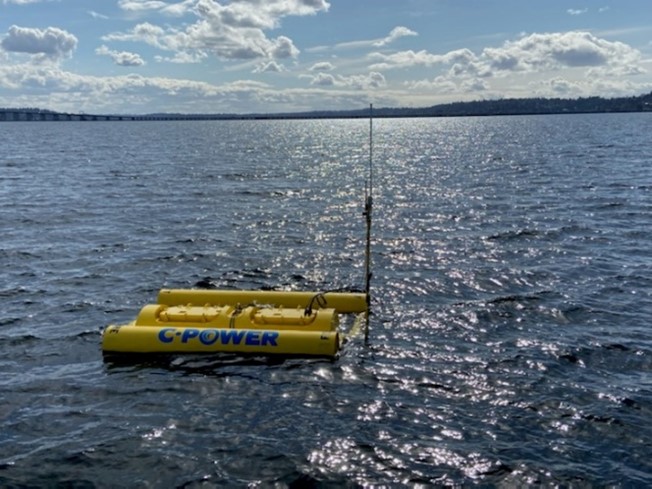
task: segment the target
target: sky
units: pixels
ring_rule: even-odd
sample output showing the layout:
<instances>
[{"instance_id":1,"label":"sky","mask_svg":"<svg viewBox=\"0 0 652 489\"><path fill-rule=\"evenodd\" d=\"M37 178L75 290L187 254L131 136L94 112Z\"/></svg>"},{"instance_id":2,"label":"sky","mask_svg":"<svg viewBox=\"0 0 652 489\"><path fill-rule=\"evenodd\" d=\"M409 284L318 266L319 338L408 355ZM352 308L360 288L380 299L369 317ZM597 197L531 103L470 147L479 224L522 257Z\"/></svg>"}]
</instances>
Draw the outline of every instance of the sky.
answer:
<instances>
[{"instance_id":1,"label":"sky","mask_svg":"<svg viewBox=\"0 0 652 489\"><path fill-rule=\"evenodd\" d=\"M538 97L632 96L652 92L652 0L94 0L0 0L0 107L33 108L88 114L217 113L241 114L365 108L370 102L379 107L424 107L456 101Z\"/></svg>"}]
</instances>

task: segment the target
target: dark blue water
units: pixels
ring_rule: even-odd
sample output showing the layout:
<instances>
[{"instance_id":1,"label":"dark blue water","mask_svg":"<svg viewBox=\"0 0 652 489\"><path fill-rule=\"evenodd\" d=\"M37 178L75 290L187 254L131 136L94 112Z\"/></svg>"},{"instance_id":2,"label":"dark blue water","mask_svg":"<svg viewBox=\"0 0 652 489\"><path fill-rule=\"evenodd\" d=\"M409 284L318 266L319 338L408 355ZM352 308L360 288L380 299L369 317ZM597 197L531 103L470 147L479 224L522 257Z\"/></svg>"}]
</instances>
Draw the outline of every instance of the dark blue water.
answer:
<instances>
[{"instance_id":1,"label":"dark blue water","mask_svg":"<svg viewBox=\"0 0 652 489\"><path fill-rule=\"evenodd\" d=\"M368 157L368 121L248 121L240 122L2 123L0 134L0 486L149 487L405 485L535 485L643 487L652 484L652 141L652 114L375 120L375 182L373 310L369 343L354 339L336 361L192 356L128 363L103 360L99 332L108 324L130 321L161 287L192 287L201 282L228 288L330 289L363 286L363 193Z\"/></svg>"}]
</instances>

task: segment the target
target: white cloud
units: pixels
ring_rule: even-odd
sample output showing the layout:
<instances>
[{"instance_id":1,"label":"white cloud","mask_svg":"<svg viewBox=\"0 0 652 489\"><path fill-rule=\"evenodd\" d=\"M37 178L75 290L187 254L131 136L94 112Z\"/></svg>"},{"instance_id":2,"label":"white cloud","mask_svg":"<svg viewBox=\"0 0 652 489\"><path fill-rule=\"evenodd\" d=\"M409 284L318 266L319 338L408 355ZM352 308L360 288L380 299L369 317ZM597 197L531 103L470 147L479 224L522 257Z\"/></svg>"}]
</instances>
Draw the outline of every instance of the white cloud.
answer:
<instances>
[{"instance_id":1,"label":"white cloud","mask_svg":"<svg viewBox=\"0 0 652 489\"><path fill-rule=\"evenodd\" d=\"M489 89L489 87L486 81L482 79L478 78L468 79L463 81L460 85L461 89L465 92L480 92L485 91Z\"/></svg>"},{"instance_id":2,"label":"white cloud","mask_svg":"<svg viewBox=\"0 0 652 489\"><path fill-rule=\"evenodd\" d=\"M0 64L0 88L19 88L29 90L31 105L73 112L84 111L101 114L104 106L112 112L135 113L146 113L154 108L147 105L153 100L168 99L166 106L173 110L196 112L207 112L207 104L228 108L235 112L242 111L243 104L254 102L258 99L278 91L263 83L245 80L221 85L217 85L189 80L159 77L145 77L137 75L106 77L84 76L62 70L54 66L24 64L8 66Z\"/></svg>"},{"instance_id":3,"label":"white cloud","mask_svg":"<svg viewBox=\"0 0 652 489\"><path fill-rule=\"evenodd\" d=\"M381 53L372 53L369 58L379 60L379 63L372 64L370 68L377 70L409 67L421 65L428 66L443 62L443 56L432 54L424 50L416 52L412 50L407 50L386 55Z\"/></svg>"},{"instance_id":4,"label":"white cloud","mask_svg":"<svg viewBox=\"0 0 652 489\"><path fill-rule=\"evenodd\" d=\"M573 15L580 15L584 14L588 12L588 8L583 8L585 9L568 9L567 12L568 14Z\"/></svg>"},{"instance_id":5,"label":"white cloud","mask_svg":"<svg viewBox=\"0 0 652 489\"><path fill-rule=\"evenodd\" d=\"M386 69L407 68L417 66L432 67L436 65L451 65L451 75L461 76L465 75L486 77L495 76L511 72L537 72L552 71L570 68L602 68L608 71L622 73L624 69L630 74L637 71L642 71L641 63L642 57L639 51L621 42L614 42L599 38L587 32L572 31L564 33L531 34L514 41L509 41L497 48L486 48L478 55L467 49L455 50L442 55L430 53L424 50L416 52L409 50L390 54L374 53L369 57L380 62L372 64L370 68L378 70Z\"/></svg>"},{"instance_id":6,"label":"white cloud","mask_svg":"<svg viewBox=\"0 0 652 489\"><path fill-rule=\"evenodd\" d=\"M439 76L431 80L423 80L407 82L405 84L410 91L421 92L427 92L439 94L454 94L471 93L473 94L487 91L490 87L486 80L479 78L467 78L456 81L448 76Z\"/></svg>"},{"instance_id":7,"label":"white cloud","mask_svg":"<svg viewBox=\"0 0 652 489\"><path fill-rule=\"evenodd\" d=\"M379 47L389 44L402 37L409 36L417 36L418 34L406 27L402 26L398 26L393 29L388 36L383 39L374 42L373 45Z\"/></svg>"},{"instance_id":8,"label":"white cloud","mask_svg":"<svg viewBox=\"0 0 652 489\"><path fill-rule=\"evenodd\" d=\"M582 94L582 88L581 84L564 79L560 78L553 78L555 79L548 80L543 83L543 85L549 87L551 91L560 97L567 98L578 95L578 94ZM550 92L547 89L546 92Z\"/></svg>"},{"instance_id":9,"label":"white cloud","mask_svg":"<svg viewBox=\"0 0 652 489\"><path fill-rule=\"evenodd\" d=\"M161 40L165 38L166 32L164 29L158 26L145 22L146 23L137 24L130 32L124 33L114 33L102 36L101 39L105 41L132 41L143 42L149 45L165 50L174 48L173 46L164 44Z\"/></svg>"},{"instance_id":10,"label":"white cloud","mask_svg":"<svg viewBox=\"0 0 652 489\"><path fill-rule=\"evenodd\" d=\"M360 89L381 88L386 86L386 81L385 76L378 72L370 72L369 74L349 77L348 84L352 86Z\"/></svg>"},{"instance_id":11,"label":"white cloud","mask_svg":"<svg viewBox=\"0 0 652 489\"><path fill-rule=\"evenodd\" d=\"M276 59L295 58L299 55L299 51L294 45L291 39L284 36L280 36L273 41L273 47L270 51L271 56Z\"/></svg>"},{"instance_id":12,"label":"white cloud","mask_svg":"<svg viewBox=\"0 0 652 489\"><path fill-rule=\"evenodd\" d=\"M139 54L122 51L120 52L111 50L106 46L103 45L95 50L96 54L100 55L109 56L114 62L116 64L120 66L141 66L145 65L145 61L144 61Z\"/></svg>"},{"instance_id":13,"label":"white cloud","mask_svg":"<svg viewBox=\"0 0 652 489\"><path fill-rule=\"evenodd\" d=\"M329 73L319 72L315 75L302 75L303 78L308 78L311 85L326 87L333 87L348 88L356 90L362 90L382 88L387 84L385 76L378 72L372 71L367 74L361 75L352 75L348 76L338 75L333 75Z\"/></svg>"},{"instance_id":14,"label":"white cloud","mask_svg":"<svg viewBox=\"0 0 652 489\"><path fill-rule=\"evenodd\" d=\"M279 27L282 17L312 15L328 10L330 4L324 0L241 0L237 2L223 3L212 0L199 0L170 4L157 0L121 0L119 4L122 9L133 12L158 11L164 13L179 15L186 13L192 13L198 20L181 28L161 27L147 22L139 24L130 31L113 33L103 37L103 41L135 41L144 42L161 50L174 52L173 56L158 56L158 60L171 60L178 62L185 60L195 61L211 55L224 60L247 60L260 59L277 60L297 57L300 52L291 39L285 36L269 38L265 32Z\"/></svg>"},{"instance_id":15,"label":"white cloud","mask_svg":"<svg viewBox=\"0 0 652 489\"><path fill-rule=\"evenodd\" d=\"M19 27L12 24L5 38L0 42L0 46L7 52L23 53L37 56L37 58L42 59L58 60L71 56L73 51L76 49L78 41L76 37L64 30L54 27L49 27L45 29L29 28Z\"/></svg>"},{"instance_id":16,"label":"white cloud","mask_svg":"<svg viewBox=\"0 0 652 489\"><path fill-rule=\"evenodd\" d=\"M259 64L253 71L253 73L276 73L284 71L284 67L280 64L275 61L270 61L268 62Z\"/></svg>"},{"instance_id":17,"label":"white cloud","mask_svg":"<svg viewBox=\"0 0 652 489\"><path fill-rule=\"evenodd\" d=\"M180 2L170 3L159 0L119 0L118 7L133 16L142 16L151 12L155 12L174 17L179 17L184 15L193 8L195 0L185 0Z\"/></svg>"},{"instance_id":18,"label":"white cloud","mask_svg":"<svg viewBox=\"0 0 652 489\"><path fill-rule=\"evenodd\" d=\"M334 76L330 74L326 73L320 73L311 78L311 85L326 86L336 86L336 80Z\"/></svg>"},{"instance_id":19,"label":"white cloud","mask_svg":"<svg viewBox=\"0 0 652 489\"><path fill-rule=\"evenodd\" d=\"M528 89L533 96L571 98L592 96L599 94L604 97L611 97L630 96L645 90L649 90L650 86L639 85L634 83L630 80L619 78L604 79L599 77L589 77L577 80L571 80L559 77L538 81L534 81L529 84Z\"/></svg>"},{"instance_id":20,"label":"white cloud","mask_svg":"<svg viewBox=\"0 0 652 489\"><path fill-rule=\"evenodd\" d=\"M620 66L624 64L636 63L640 62L641 56L637 50L623 43L608 41L597 37L587 32L572 31L564 33L531 34L513 42L506 42L501 48L488 48L483 51L482 56L490 65L494 69L508 71L540 71L564 68L580 68L602 66Z\"/></svg>"},{"instance_id":21,"label":"white cloud","mask_svg":"<svg viewBox=\"0 0 652 489\"><path fill-rule=\"evenodd\" d=\"M192 53L186 52L176 52L173 56L169 57L160 55L154 56L155 61L160 63L164 62L176 64L194 64L202 62L208 55L204 53L200 53L196 52Z\"/></svg>"},{"instance_id":22,"label":"white cloud","mask_svg":"<svg viewBox=\"0 0 652 489\"><path fill-rule=\"evenodd\" d=\"M323 46L314 46L307 49L306 52L320 52L332 50L342 50L365 49L371 47L382 47L393 42L401 37L410 36L417 36L417 33L403 26L397 26L383 39L362 40L341 42L331 46L321 45Z\"/></svg>"},{"instance_id":23,"label":"white cloud","mask_svg":"<svg viewBox=\"0 0 652 489\"><path fill-rule=\"evenodd\" d=\"M88 15L96 19L108 20L109 18L108 16L104 15L92 10L87 11Z\"/></svg>"},{"instance_id":24,"label":"white cloud","mask_svg":"<svg viewBox=\"0 0 652 489\"><path fill-rule=\"evenodd\" d=\"M160 10L165 8L169 5L166 2L157 0L119 0L118 5L120 9L130 12L144 12L152 10Z\"/></svg>"},{"instance_id":25,"label":"white cloud","mask_svg":"<svg viewBox=\"0 0 652 489\"><path fill-rule=\"evenodd\" d=\"M332 63L328 62L319 62L312 65L309 69L309 71L316 71L320 72L327 71L331 71L334 69L334 65Z\"/></svg>"},{"instance_id":26,"label":"white cloud","mask_svg":"<svg viewBox=\"0 0 652 489\"><path fill-rule=\"evenodd\" d=\"M429 92L434 92L440 94L451 94L459 92L458 85L449 79L443 76L439 76L431 80L406 81L404 84L410 91Z\"/></svg>"},{"instance_id":27,"label":"white cloud","mask_svg":"<svg viewBox=\"0 0 652 489\"><path fill-rule=\"evenodd\" d=\"M433 54L426 51L406 51L389 54L375 53L371 58L383 62L372 64L372 68L381 69L420 67L432 71L435 75L431 80L409 81L404 85L416 93L457 94L463 98L462 94L495 94L510 97L545 96L586 96L600 94L604 96L619 96L649 90L650 85L632 83L631 76L646 73L644 60L640 52L627 44L609 41L586 32L530 34L496 48L487 48L477 54L467 49L462 49L442 54Z\"/></svg>"}]
</instances>

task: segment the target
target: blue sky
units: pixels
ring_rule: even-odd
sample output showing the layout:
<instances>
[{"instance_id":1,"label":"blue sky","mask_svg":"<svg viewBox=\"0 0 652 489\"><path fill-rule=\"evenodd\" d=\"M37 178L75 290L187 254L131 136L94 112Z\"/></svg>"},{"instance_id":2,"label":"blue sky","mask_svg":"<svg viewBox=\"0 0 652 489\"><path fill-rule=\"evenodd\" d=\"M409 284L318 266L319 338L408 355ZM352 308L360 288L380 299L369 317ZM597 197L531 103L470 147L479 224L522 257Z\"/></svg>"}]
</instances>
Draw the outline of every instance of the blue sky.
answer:
<instances>
[{"instance_id":1,"label":"blue sky","mask_svg":"<svg viewBox=\"0 0 652 489\"><path fill-rule=\"evenodd\" d=\"M98 0L0 0L0 107L35 107L62 111L127 114L160 112L239 113L361 108L371 103L385 107L421 107L454 101L522 97L630 96L652 91L652 0Z\"/></svg>"}]
</instances>

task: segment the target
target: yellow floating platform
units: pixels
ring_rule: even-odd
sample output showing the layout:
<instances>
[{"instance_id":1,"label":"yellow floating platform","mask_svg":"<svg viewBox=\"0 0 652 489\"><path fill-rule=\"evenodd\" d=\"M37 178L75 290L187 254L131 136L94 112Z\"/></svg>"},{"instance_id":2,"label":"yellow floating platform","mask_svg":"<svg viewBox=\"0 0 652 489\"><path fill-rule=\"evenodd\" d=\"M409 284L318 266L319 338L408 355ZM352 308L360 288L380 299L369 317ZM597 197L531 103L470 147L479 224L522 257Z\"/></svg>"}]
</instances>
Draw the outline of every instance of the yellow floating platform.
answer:
<instances>
[{"instance_id":1,"label":"yellow floating platform","mask_svg":"<svg viewBox=\"0 0 652 489\"><path fill-rule=\"evenodd\" d=\"M158 293L158 303L144 306L134 321L125 325L109 325L103 333L102 348L105 353L210 353L219 352L274 355L335 356L340 349L342 336L339 327L339 314L358 314L358 322L367 315L366 295L362 293L206 290L164 289Z\"/></svg>"}]
</instances>

